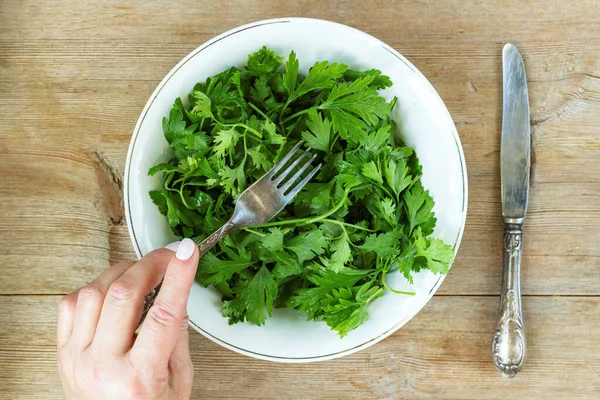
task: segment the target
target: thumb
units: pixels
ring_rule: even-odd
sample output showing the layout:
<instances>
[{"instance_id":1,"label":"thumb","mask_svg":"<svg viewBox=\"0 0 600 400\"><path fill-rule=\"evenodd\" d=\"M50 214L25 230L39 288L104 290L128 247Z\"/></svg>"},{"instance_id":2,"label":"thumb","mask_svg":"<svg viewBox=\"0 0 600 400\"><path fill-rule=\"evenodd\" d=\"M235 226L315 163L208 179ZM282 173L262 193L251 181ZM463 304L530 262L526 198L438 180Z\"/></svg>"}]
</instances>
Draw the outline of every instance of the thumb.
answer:
<instances>
[{"instance_id":1,"label":"thumb","mask_svg":"<svg viewBox=\"0 0 600 400\"><path fill-rule=\"evenodd\" d=\"M132 356L140 362L149 362L155 365L167 365L175 345L179 338L182 324L186 315L187 302L198 265L199 253L197 246L191 239L184 239L180 243L176 253L172 258L166 270L165 276L160 290L153 305L150 309L132 349Z\"/></svg>"},{"instance_id":2,"label":"thumb","mask_svg":"<svg viewBox=\"0 0 600 400\"><path fill-rule=\"evenodd\" d=\"M194 375L194 369L191 358L189 345L188 318L187 316L182 324L179 336L169 360L169 367L172 372L172 384L175 391L179 394L180 398L189 398L190 396Z\"/></svg>"}]
</instances>

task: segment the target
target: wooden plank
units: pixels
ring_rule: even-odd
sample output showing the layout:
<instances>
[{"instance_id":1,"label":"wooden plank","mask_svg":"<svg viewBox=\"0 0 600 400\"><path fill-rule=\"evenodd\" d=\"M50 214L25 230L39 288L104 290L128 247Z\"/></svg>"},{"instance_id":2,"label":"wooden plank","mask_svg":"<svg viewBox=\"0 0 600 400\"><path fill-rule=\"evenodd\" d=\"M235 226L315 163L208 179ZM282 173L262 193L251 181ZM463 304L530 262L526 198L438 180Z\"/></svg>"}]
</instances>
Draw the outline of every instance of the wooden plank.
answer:
<instances>
[{"instance_id":1,"label":"wooden plank","mask_svg":"<svg viewBox=\"0 0 600 400\"><path fill-rule=\"evenodd\" d=\"M0 32L6 39L84 37L136 38L143 37L162 43L194 39L197 34L214 35L232 27L255 20L288 15L307 17L326 18L355 26L366 31L390 35L397 34L404 37L433 38L438 41L458 38L479 42L491 39L506 40L513 36L549 43L599 36L600 30L594 19L600 6L596 2L576 1L571 2L534 0L518 8L509 2L471 4L456 0L445 2L432 8L428 3L415 3L406 0L392 3L377 0L365 1L343 1L332 3L313 0L291 3L274 4L266 0L255 1L245 0L220 4L205 2L200 6L192 0L183 0L175 6L168 6L160 2L122 1L103 3L80 2L75 5L66 0L51 2L8 0L1 3L4 19ZM38 29L42 22L45 29Z\"/></svg>"},{"instance_id":2,"label":"wooden plank","mask_svg":"<svg viewBox=\"0 0 600 400\"><path fill-rule=\"evenodd\" d=\"M563 398L596 399L600 390L600 304L599 298L525 297L524 307L529 353L525 368L514 380L502 379L491 363L490 344L498 303L497 297L436 296L414 319L392 336L364 351L333 361L295 365L266 362L238 355L213 343L191 331L191 349L196 370L193 398L225 399L230 398L348 398L353 399L378 398L502 399L507 393L520 398ZM62 396L55 363L54 315L58 296L2 296L0 300L0 377L3 389L0 398L39 399L58 399Z\"/></svg>"}]
</instances>

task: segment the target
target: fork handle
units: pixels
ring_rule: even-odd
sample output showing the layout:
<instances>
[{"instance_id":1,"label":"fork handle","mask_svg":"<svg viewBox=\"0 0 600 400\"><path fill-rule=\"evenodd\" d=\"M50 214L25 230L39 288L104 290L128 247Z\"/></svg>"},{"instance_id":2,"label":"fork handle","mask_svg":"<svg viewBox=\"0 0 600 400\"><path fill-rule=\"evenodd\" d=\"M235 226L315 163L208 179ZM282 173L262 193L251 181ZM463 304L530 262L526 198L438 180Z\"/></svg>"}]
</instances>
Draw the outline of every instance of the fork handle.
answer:
<instances>
[{"instance_id":1,"label":"fork handle","mask_svg":"<svg viewBox=\"0 0 600 400\"><path fill-rule=\"evenodd\" d=\"M233 229L234 229L236 225L229 221L228 221L205 239L198 245L200 258L204 255L215 245ZM162 280L149 294L145 296L144 303L144 307L142 315L135 332L137 334L140 330L145 319L157 296L162 285Z\"/></svg>"},{"instance_id":2,"label":"fork handle","mask_svg":"<svg viewBox=\"0 0 600 400\"><path fill-rule=\"evenodd\" d=\"M235 228L235 224L229 221L221 227L214 232L204 240L198 245L199 251L199 256L201 257L204 255L215 245L224 237L228 235L231 230Z\"/></svg>"},{"instance_id":3,"label":"fork handle","mask_svg":"<svg viewBox=\"0 0 600 400\"><path fill-rule=\"evenodd\" d=\"M520 274L522 243L522 223L504 223L503 277L500 309L492 347L493 359L495 365L500 371L504 377L512 378L520 371L524 363L526 355L526 343L521 305L520 282Z\"/></svg>"}]
</instances>

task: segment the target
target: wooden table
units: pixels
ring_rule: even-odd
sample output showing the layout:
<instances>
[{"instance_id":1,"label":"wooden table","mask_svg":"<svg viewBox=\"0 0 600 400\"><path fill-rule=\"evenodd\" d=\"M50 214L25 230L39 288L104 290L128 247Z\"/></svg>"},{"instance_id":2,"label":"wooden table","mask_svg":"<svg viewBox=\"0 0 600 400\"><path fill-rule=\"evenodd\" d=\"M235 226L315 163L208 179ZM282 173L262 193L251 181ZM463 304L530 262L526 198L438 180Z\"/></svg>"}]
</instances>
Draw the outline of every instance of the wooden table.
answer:
<instances>
[{"instance_id":1,"label":"wooden table","mask_svg":"<svg viewBox=\"0 0 600 400\"><path fill-rule=\"evenodd\" d=\"M128 143L138 115L158 82L188 52L217 34L247 22L281 16L315 17L341 22L373 34L401 52L421 70L439 92L453 116L463 144L469 172L470 200L466 231L454 267L437 294L413 320L388 339L360 353L329 362L300 365L273 364L237 355L192 332L191 345L197 374L193 398L410 398L473 399L600 398L600 1L530 0L526 2L410 1L183 1L0 1L0 191L0 399L57 399L63 397L55 365L55 314L58 298L90 280L113 262L134 257L123 216L122 177ZM490 343L499 301L502 229L499 188L499 151L501 116L501 48L508 40L517 43L524 57L528 74L534 158L529 213L526 225L522 285L529 356L524 370L513 380L502 379L491 363Z\"/></svg>"}]
</instances>

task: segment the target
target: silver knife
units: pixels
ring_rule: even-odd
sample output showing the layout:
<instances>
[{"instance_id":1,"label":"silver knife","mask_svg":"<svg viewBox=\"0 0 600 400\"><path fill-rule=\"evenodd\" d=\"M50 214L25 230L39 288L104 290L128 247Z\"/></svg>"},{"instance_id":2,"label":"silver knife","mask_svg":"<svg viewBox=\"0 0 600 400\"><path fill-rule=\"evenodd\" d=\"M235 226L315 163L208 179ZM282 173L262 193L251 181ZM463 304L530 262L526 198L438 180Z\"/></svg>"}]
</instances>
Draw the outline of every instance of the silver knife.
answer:
<instances>
[{"instance_id":1,"label":"silver knife","mask_svg":"<svg viewBox=\"0 0 600 400\"><path fill-rule=\"evenodd\" d=\"M522 226L525 218L528 200L530 169L530 118L527 83L523 60L516 46L509 43L503 47L503 110L501 148L501 183L502 213L504 221L503 260L503 278L500 309L492 347L493 361L504 377L512 378L523 366L526 356L526 343L521 305L520 282L520 274L522 243Z\"/></svg>"}]
</instances>

